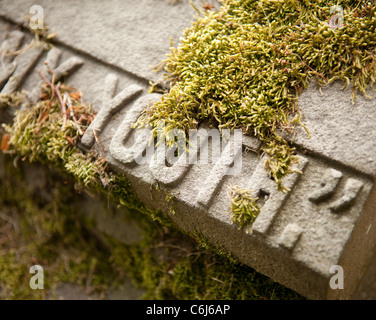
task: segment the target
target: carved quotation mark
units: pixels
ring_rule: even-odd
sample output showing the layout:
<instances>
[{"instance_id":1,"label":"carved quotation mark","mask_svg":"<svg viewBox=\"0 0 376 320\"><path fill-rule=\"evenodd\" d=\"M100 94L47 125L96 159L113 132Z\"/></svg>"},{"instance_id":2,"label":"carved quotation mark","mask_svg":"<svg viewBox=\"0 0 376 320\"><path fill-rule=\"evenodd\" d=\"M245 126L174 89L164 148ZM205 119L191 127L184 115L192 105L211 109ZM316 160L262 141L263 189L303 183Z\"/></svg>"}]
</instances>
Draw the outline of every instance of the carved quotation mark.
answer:
<instances>
[{"instance_id":1,"label":"carved quotation mark","mask_svg":"<svg viewBox=\"0 0 376 320\"><path fill-rule=\"evenodd\" d=\"M328 169L324 174L323 178L320 184L320 188L312 193L309 197L309 200L312 202L319 203L326 200L332 196L334 194L338 184L341 179L343 175L341 172L334 169Z\"/></svg>"},{"instance_id":2,"label":"carved quotation mark","mask_svg":"<svg viewBox=\"0 0 376 320\"><path fill-rule=\"evenodd\" d=\"M330 209L334 212L338 212L347 208L351 206L352 205L363 186L362 182L358 180L350 178L346 183L342 197L330 205Z\"/></svg>"},{"instance_id":3,"label":"carved quotation mark","mask_svg":"<svg viewBox=\"0 0 376 320\"><path fill-rule=\"evenodd\" d=\"M325 201L331 199L334 194L338 188L339 183L344 175L340 171L333 169L329 169L324 172L322 181L320 183L319 188L312 193L308 198L312 202L317 203L317 204ZM363 183L357 179L349 178L346 182L343 190L342 195L339 199L329 204L329 208L333 213L339 212L348 208L352 206L356 198L363 186Z\"/></svg>"}]
</instances>

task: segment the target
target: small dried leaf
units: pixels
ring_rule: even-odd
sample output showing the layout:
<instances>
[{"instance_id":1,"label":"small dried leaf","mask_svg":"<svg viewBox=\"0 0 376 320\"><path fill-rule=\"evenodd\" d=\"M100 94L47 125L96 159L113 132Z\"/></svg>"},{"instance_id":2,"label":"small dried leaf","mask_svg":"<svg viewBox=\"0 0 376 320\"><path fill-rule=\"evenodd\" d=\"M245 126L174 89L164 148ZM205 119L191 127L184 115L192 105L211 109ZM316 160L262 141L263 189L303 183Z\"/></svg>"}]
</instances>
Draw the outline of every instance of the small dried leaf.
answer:
<instances>
[{"instance_id":1,"label":"small dried leaf","mask_svg":"<svg viewBox=\"0 0 376 320\"><path fill-rule=\"evenodd\" d=\"M11 136L9 134L5 134L2 136L1 145L1 150L4 151L8 151L10 147L10 143L9 143Z\"/></svg>"},{"instance_id":2,"label":"small dried leaf","mask_svg":"<svg viewBox=\"0 0 376 320\"><path fill-rule=\"evenodd\" d=\"M78 100L82 97L81 96L79 93L75 92L71 92L70 95L73 99Z\"/></svg>"}]
</instances>

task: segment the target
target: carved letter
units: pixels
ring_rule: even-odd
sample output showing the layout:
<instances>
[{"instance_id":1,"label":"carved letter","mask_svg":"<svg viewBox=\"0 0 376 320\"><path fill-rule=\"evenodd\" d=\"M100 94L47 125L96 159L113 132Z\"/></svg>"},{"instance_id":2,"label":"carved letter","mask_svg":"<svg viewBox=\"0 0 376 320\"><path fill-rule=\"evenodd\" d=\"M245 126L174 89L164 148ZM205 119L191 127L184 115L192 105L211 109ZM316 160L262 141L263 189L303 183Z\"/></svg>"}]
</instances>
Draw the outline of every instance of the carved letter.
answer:
<instances>
[{"instance_id":1,"label":"carved letter","mask_svg":"<svg viewBox=\"0 0 376 320\"><path fill-rule=\"evenodd\" d=\"M142 92L142 88L137 85L132 85L122 90L119 94L114 97L115 92L117 85L118 80L117 76L113 74L109 74L106 78L105 83L105 89L102 101L102 106L100 110L87 130L82 138L81 143L85 148L89 148L93 145L96 133L102 131L112 116L123 108L126 103L128 103L134 99Z\"/></svg>"},{"instance_id":2,"label":"carved letter","mask_svg":"<svg viewBox=\"0 0 376 320\"><path fill-rule=\"evenodd\" d=\"M133 129L131 128L132 124L136 122L141 113L144 109L148 103L153 103L160 99L160 95L156 94L149 94L138 99L126 113L125 117L122 122L111 142L110 147L110 151L114 159L124 164L136 162L135 161L140 158L148 143L148 139L143 139L142 138L143 142L137 141L129 148L125 147L125 142L129 139L132 133Z\"/></svg>"}]
</instances>

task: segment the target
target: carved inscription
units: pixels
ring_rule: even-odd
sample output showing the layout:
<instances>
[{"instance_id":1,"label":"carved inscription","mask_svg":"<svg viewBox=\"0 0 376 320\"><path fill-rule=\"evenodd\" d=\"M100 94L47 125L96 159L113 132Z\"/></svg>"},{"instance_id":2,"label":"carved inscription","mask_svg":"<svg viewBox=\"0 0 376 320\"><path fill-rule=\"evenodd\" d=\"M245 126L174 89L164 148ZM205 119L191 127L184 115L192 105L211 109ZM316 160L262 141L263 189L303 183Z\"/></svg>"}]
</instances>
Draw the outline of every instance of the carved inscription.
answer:
<instances>
[{"instance_id":1,"label":"carved inscription","mask_svg":"<svg viewBox=\"0 0 376 320\"><path fill-rule=\"evenodd\" d=\"M325 201L329 201L328 207L333 213L337 213L350 207L354 204L356 198L363 186L363 182L354 178L350 178L346 181L344 189L341 191L337 191L340 181L344 175L340 171L333 169L329 169L325 171L322 180L317 188L308 198L311 202L320 203ZM336 192L340 192L340 197L338 200L330 202L330 200Z\"/></svg>"},{"instance_id":2,"label":"carved inscription","mask_svg":"<svg viewBox=\"0 0 376 320\"><path fill-rule=\"evenodd\" d=\"M318 203L323 201L329 198L334 194L338 184L340 181L343 175L341 172L334 169L329 169L324 172L323 180L320 184L320 188L314 191L308 198L310 201Z\"/></svg>"},{"instance_id":3,"label":"carved inscription","mask_svg":"<svg viewBox=\"0 0 376 320\"><path fill-rule=\"evenodd\" d=\"M242 131L234 131L234 139L230 139L230 141L226 144L222 154L213 167L205 181L197 197L197 203L205 207L209 206L210 202L213 198L216 192L221 185L225 176L228 175L235 175L241 173L242 161Z\"/></svg>"},{"instance_id":4,"label":"carved inscription","mask_svg":"<svg viewBox=\"0 0 376 320\"><path fill-rule=\"evenodd\" d=\"M62 54L61 49L53 48L48 51L47 56L45 62L47 70L40 70L46 77L50 78L52 76L48 73L51 72L54 76L54 82L56 83L60 81L64 77L70 75L80 67L85 62L81 58L73 56L69 58L65 61L58 65L60 59ZM40 89L37 85L29 95L30 101L36 102L39 98L39 93ZM40 84L43 82L41 80Z\"/></svg>"},{"instance_id":5,"label":"carved inscription","mask_svg":"<svg viewBox=\"0 0 376 320\"><path fill-rule=\"evenodd\" d=\"M131 107L127 112L121 124L115 134L111 142L110 147L110 151L114 159L124 164L129 164L134 162L141 157L149 142L145 135L139 135L139 139L135 141L131 147L126 147L125 144L131 137L133 129L131 128L132 124L136 122L141 113L148 104L155 102L161 97L157 94L149 94L141 97L133 103Z\"/></svg>"},{"instance_id":6,"label":"carved inscription","mask_svg":"<svg viewBox=\"0 0 376 320\"><path fill-rule=\"evenodd\" d=\"M343 193L340 199L339 199L333 203L330 204L330 210L335 213L339 212L352 206L356 199L356 198L363 186L362 182L356 179L351 178L347 180Z\"/></svg>"},{"instance_id":7,"label":"carved inscription","mask_svg":"<svg viewBox=\"0 0 376 320\"><path fill-rule=\"evenodd\" d=\"M117 75L112 74L108 74L105 80L105 88L102 100L102 105L99 112L94 119L94 120L86 131L83 137L81 142L84 147L89 148L94 144L95 138L96 133L100 133L113 115L120 111L126 104L134 100L142 91L142 87L136 85L132 85L124 89L119 93L115 97L115 92L117 87L118 79Z\"/></svg>"},{"instance_id":8,"label":"carved inscription","mask_svg":"<svg viewBox=\"0 0 376 320\"><path fill-rule=\"evenodd\" d=\"M279 245L289 250L292 250L296 245L303 232L303 230L301 227L294 223L289 223L285 228L280 237L279 241Z\"/></svg>"}]
</instances>

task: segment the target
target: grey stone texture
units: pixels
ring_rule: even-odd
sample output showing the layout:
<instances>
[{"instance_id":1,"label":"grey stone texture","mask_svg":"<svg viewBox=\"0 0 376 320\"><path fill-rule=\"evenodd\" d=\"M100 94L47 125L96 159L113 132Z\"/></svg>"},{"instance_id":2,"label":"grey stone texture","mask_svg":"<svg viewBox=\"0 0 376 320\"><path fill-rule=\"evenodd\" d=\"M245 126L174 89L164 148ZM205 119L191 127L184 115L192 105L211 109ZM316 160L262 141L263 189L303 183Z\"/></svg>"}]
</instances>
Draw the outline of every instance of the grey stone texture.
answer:
<instances>
[{"instance_id":1,"label":"grey stone texture","mask_svg":"<svg viewBox=\"0 0 376 320\"><path fill-rule=\"evenodd\" d=\"M376 176L376 157L374 152L376 149L376 129L375 125L376 113L375 93L369 90L369 99L358 93L353 105L351 95L351 85L343 90L343 83L337 82L332 85L327 87L318 88L316 83L311 83L308 89L303 92L299 100L299 104L304 113L304 122L309 130L311 137L309 138L302 130L294 141L298 145L330 159L341 162L356 169L372 176Z\"/></svg>"},{"instance_id":2,"label":"grey stone texture","mask_svg":"<svg viewBox=\"0 0 376 320\"><path fill-rule=\"evenodd\" d=\"M194 11L186 0L171 4L164 0L92 1L68 1L60 2L41 1L49 28L57 32L56 46L61 52L60 58L54 53L18 57L20 61L10 61L0 73L5 92L9 92L9 81L4 80L10 73L23 75L11 90L21 87L32 92L40 79L30 68L44 69L43 61L49 57L55 65L55 70L64 69L68 74L67 81L83 92L85 101L91 102L98 116L83 138L82 148L98 147L113 167L126 175L142 201L150 207L160 209L184 231L202 235L212 243L225 249L246 264L309 298L316 299L376 299L375 285L376 237L375 219L376 209L376 191L374 185L376 173L376 102L374 94L369 100L359 96L352 106L350 87L343 91L339 82L319 90L314 82L303 93L298 102L304 116L303 120L311 134L310 139L303 129L290 139L296 145L300 161L297 167L302 173L290 175L284 183L291 189L284 194L278 191L263 169L264 158L259 154L260 143L250 137L243 137L243 148L237 149L242 161L241 173L231 175L224 174L230 165L229 159L221 158L215 163L168 167L164 165L136 164L133 156L142 154L145 144L134 142L134 130L129 129L148 102L157 99L159 95L147 93L148 82L161 80L162 74L153 72L150 67L159 63L169 51L169 37L177 41L194 16ZM233 184L253 190L262 202L261 212L251 228L240 230L231 223L230 204L227 187ZM4 18L0 21L2 45L15 48L21 37L16 25L34 3L30 0L4 1L0 1L0 13ZM344 268L345 280L343 291L329 288L330 269L335 264ZM111 230L121 238L121 230L111 228L107 229L106 222L99 217L103 230Z\"/></svg>"},{"instance_id":3,"label":"grey stone texture","mask_svg":"<svg viewBox=\"0 0 376 320\"><path fill-rule=\"evenodd\" d=\"M170 36L176 44L182 34L182 30L190 25L195 12L187 0L177 1L157 0L131 0L125 1L121 0L113 1L90 0L78 1L73 0L65 1L53 1L43 0L36 4L43 6L46 25L57 34L57 40L66 46L85 53L112 66L119 68L136 77L149 80L156 80L160 78L150 68L164 59L170 44ZM20 23L24 22L23 17L30 16L29 9L37 3L30 0L15 1L11 0L5 0L0 2L0 14ZM196 0L196 4L200 5L201 2Z\"/></svg>"}]
</instances>

